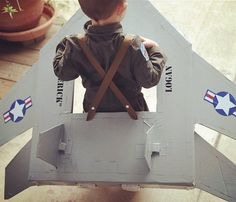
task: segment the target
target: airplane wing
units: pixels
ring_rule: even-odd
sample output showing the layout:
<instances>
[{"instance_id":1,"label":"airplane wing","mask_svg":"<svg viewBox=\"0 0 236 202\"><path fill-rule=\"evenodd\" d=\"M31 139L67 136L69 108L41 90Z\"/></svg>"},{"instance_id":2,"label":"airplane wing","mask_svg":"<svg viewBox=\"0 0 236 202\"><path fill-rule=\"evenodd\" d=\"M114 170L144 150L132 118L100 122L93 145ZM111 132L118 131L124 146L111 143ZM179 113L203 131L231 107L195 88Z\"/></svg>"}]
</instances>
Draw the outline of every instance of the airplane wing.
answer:
<instances>
[{"instance_id":1,"label":"airplane wing","mask_svg":"<svg viewBox=\"0 0 236 202\"><path fill-rule=\"evenodd\" d=\"M236 85L221 74L213 67L202 58L195 53L193 53L193 76L194 74L192 85L192 94L194 106L195 122L201 124L225 135L236 140L236 103L235 99L236 93ZM197 187L211 193L228 201L236 201L236 165L233 163L222 154L201 138L199 135L195 134L195 151L196 177L195 182Z\"/></svg>"},{"instance_id":2,"label":"airplane wing","mask_svg":"<svg viewBox=\"0 0 236 202\"><path fill-rule=\"evenodd\" d=\"M213 67L202 58L194 52L193 57L193 76L194 74L192 83L193 87L193 95L195 107L194 107L196 119L196 123L198 123L215 130L231 138L236 139L236 132L235 128L236 120L236 88L234 83L229 80L220 73Z\"/></svg>"},{"instance_id":3,"label":"airplane wing","mask_svg":"<svg viewBox=\"0 0 236 202\"><path fill-rule=\"evenodd\" d=\"M22 184L24 188L28 186L26 181L33 182L38 185L51 184L67 184L74 185L90 183L97 185L135 185L143 187L160 186L192 188L196 186L222 198L236 200L234 191L236 187L234 181L235 165L202 141L194 132L194 124L199 123L212 128L234 138L236 129L235 120L235 108L236 87L205 61L192 51L191 45L153 6L148 0L129 1L129 10L123 24L126 32L145 36L158 42L168 58L168 62L162 76L161 81L157 88L157 112L142 112L138 113L139 120L135 121L130 119L127 113L97 113L95 119L89 122L86 121L86 114L73 114L73 88L74 82L63 82L58 80L53 73L52 63L56 46L64 36L82 32L82 28L87 19L79 10L62 29L41 51L40 58L37 64L37 71L31 80L35 82L35 88L28 92L24 96L34 94L32 101L34 110L33 120L26 120L28 113L21 121L17 122L19 129L16 134L29 127L33 127L33 135L31 143L31 154L29 162L29 174L23 179L15 179L16 186L12 185L5 190L5 197L9 198L18 193L20 189L18 184ZM215 182L211 183L211 178L206 178L207 182L201 183L207 167L201 166L206 159L210 162L209 167L221 168L224 164L225 169L213 174L213 178L219 175L227 177L220 185L227 186L223 193L221 188L217 189ZM10 121L6 124L2 122L0 128L8 138L1 141L4 143L15 135L13 129L15 122ZM13 93L6 97L1 104L2 114L16 108L6 104L17 99L18 95ZM6 182L12 180L11 173L16 171L19 161L16 157L7 171L8 175ZM26 91L21 81L14 92ZM25 147L21 152L22 157L28 147ZM17 110L13 110L12 114L16 115ZM27 122L27 127L22 124ZM23 80L27 81L27 76Z\"/></svg>"},{"instance_id":4,"label":"airplane wing","mask_svg":"<svg viewBox=\"0 0 236 202\"><path fill-rule=\"evenodd\" d=\"M34 123L34 108L32 107L35 103L36 99L35 100L36 92L35 94L36 85L36 81L38 69L38 65L36 63L13 88L10 93L5 96L3 100L0 101L0 112L1 116L0 121L0 129L1 133L0 138L0 146L29 129L33 127Z\"/></svg>"}]
</instances>

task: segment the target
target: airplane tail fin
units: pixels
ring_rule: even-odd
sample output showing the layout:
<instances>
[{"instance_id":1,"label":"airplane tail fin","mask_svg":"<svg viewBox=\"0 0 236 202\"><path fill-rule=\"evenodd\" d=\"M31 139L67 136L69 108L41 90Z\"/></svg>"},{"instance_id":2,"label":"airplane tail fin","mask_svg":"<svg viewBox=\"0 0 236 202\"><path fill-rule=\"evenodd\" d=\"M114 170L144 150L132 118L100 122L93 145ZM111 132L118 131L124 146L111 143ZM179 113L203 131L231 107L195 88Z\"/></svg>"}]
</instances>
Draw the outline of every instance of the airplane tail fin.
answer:
<instances>
[{"instance_id":1,"label":"airplane tail fin","mask_svg":"<svg viewBox=\"0 0 236 202\"><path fill-rule=\"evenodd\" d=\"M14 158L8 165L5 170L5 194L4 199L8 199L12 197L31 186L33 185L28 180L28 176L31 148L31 141L29 141Z\"/></svg>"},{"instance_id":2,"label":"airplane tail fin","mask_svg":"<svg viewBox=\"0 0 236 202\"><path fill-rule=\"evenodd\" d=\"M233 163L222 154L204 140L195 132L195 144L196 166L196 179L195 183L197 188L201 189L221 198L228 201L236 202L236 165Z\"/></svg>"},{"instance_id":3,"label":"airplane tail fin","mask_svg":"<svg viewBox=\"0 0 236 202\"><path fill-rule=\"evenodd\" d=\"M65 150L66 144L63 139L64 135L64 125L62 124L42 133L40 133L39 138L37 150L37 157L46 162L52 165L53 165L56 169L58 165L59 152L63 152Z\"/></svg>"}]
</instances>

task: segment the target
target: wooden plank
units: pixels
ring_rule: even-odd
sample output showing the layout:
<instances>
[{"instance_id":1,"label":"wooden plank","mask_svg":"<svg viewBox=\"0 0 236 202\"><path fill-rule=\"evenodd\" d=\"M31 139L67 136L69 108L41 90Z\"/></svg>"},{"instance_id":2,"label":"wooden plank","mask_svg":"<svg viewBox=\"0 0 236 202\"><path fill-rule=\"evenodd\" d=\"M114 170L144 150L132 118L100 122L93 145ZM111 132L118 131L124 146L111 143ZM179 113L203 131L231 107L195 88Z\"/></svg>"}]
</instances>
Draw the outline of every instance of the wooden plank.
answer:
<instances>
[{"instance_id":1,"label":"wooden plank","mask_svg":"<svg viewBox=\"0 0 236 202\"><path fill-rule=\"evenodd\" d=\"M26 72L31 68L32 64L34 64L37 60L39 55L39 51L55 34L61 27L61 26L56 25L52 25L52 26L49 30L44 39L42 41L42 38L36 40L28 44L16 43L1 41L0 39L0 99L2 99L11 89L15 84L23 75Z\"/></svg>"},{"instance_id":2,"label":"wooden plank","mask_svg":"<svg viewBox=\"0 0 236 202\"><path fill-rule=\"evenodd\" d=\"M0 79L2 79L12 81L17 81L21 78L23 74L29 70L30 66L26 65L23 65L11 62L4 61L0 60Z\"/></svg>"},{"instance_id":3,"label":"wooden plank","mask_svg":"<svg viewBox=\"0 0 236 202\"><path fill-rule=\"evenodd\" d=\"M5 50L0 52L0 59L3 60L11 62L18 63L25 65L29 65L30 66L36 62L38 58L39 52L36 50L29 49L18 43L1 42L0 45L0 50Z\"/></svg>"},{"instance_id":4,"label":"wooden plank","mask_svg":"<svg viewBox=\"0 0 236 202\"><path fill-rule=\"evenodd\" d=\"M4 99L3 98L12 88L16 83L17 82L5 80L4 79L0 79L0 99Z\"/></svg>"}]
</instances>

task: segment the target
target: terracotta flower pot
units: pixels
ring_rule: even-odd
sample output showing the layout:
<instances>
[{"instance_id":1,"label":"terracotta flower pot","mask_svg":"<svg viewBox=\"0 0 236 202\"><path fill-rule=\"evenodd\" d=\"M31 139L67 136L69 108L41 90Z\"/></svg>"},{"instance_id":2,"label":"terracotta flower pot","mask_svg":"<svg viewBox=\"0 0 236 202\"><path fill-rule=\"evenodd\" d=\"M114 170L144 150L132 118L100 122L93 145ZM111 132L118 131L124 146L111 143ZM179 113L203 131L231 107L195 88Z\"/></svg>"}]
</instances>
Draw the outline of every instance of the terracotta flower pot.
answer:
<instances>
[{"instance_id":1,"label":"terracotta flower pot","mask_svg":"<svg viewBox=\"0 0 236 202\"><path fill-rule=\"evenodd\" d=\"M45 3L43 13L40 20L38 25L35 27L34 28L23 31L13 32L1 32L0 30L0 39L3 40L18 42L30 41L31 40L44 36L52 24L52 23L55 18L55 11L53 7Z\"/></svg>"},{"instance_id":2,"label":"terracotta flower pot","mask_svg":"<svg viewBox=\"0 0 236 202\"><path fill-rule=\"evenodd\" d=\"M44 1L42 0L1 0L0 3L0 31L7 32L13 32L22 31L36 27L42 14L44 5ZM14 12L12 17L7 13L2 13L2 9L6 6L6 2L9 2L10 5L18 11L15 14Z\"/></svg>"}]
</instances>

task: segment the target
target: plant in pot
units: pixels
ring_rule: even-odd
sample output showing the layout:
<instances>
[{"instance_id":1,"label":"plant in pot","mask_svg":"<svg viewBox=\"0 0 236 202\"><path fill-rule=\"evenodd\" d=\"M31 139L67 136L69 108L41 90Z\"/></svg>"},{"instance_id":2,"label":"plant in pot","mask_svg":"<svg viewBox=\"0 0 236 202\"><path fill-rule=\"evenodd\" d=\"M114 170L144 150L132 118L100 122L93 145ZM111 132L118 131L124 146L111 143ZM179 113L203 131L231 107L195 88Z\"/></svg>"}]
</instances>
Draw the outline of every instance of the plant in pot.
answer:
<instances>
[{"instance_id":1,"label":"plant in pot","mask_svg":"<svg viewBox=\"0 0 236 202\"><path fill-rule=\"evenodd\" d=\"M44 4L44 0L0 0L0 31L3 32L17 32L22 31L33 28L33 27L37 26L38 23L41 16L43 12Z\"/></svg>"},{"instance_id":2,"label":"plant in pot","mask_svg":"<svg viewBox=\"0 0 236 202\"><path fill-rule=\"evenodd\" d=\"M32 40L44 36L52 24L55 17L55 11L52 5L52 0L0 0L0 40L20 42Z\"/></svg>"}]
</instances>

